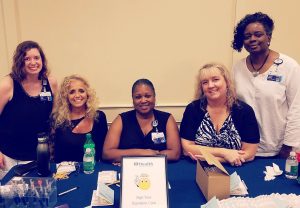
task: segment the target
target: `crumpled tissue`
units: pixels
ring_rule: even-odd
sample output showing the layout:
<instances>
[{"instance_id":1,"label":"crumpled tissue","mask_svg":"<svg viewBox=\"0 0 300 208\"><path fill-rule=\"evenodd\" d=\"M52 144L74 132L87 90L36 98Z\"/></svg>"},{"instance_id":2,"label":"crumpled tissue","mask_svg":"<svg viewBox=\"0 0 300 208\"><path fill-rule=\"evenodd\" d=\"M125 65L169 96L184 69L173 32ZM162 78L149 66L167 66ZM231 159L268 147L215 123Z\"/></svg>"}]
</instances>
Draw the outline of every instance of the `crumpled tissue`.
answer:
<instances>
[{"instance_id":1,"label":"crumpled tissue","mask_svg":"<svg viewBox=\"0 0 300 208\"><path fill-rule=\"evenodd\" d=\"M279 166L274 163L271 164L274 166L266 166L266 171L264 171L265 175L264 180L267 181L274 180L276 176L278 176L282 174L283 172L284 171L280 170Z\"/></svg>"}]
</instances>

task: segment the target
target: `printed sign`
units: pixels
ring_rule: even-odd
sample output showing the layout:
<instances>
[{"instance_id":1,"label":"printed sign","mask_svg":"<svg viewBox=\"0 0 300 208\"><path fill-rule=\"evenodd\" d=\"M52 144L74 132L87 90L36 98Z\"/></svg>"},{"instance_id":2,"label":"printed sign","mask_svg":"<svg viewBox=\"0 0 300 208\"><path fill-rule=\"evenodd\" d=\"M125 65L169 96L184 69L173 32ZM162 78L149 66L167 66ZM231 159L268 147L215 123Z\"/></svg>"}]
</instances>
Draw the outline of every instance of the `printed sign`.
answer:
<instances>
[{"instance_id":1,"label":"printed sign","mask_svg":"<svg viewBox=\"0 0 300 208\"><path fill-rule=\"evenodd\" d=\"M157 156L133 157L127 156L122 158L121 190L121 208L141 208L145 207L150 208L168 208L168 188L167 184L166 163L166 156Z\"/></svg>"}]
</instances>

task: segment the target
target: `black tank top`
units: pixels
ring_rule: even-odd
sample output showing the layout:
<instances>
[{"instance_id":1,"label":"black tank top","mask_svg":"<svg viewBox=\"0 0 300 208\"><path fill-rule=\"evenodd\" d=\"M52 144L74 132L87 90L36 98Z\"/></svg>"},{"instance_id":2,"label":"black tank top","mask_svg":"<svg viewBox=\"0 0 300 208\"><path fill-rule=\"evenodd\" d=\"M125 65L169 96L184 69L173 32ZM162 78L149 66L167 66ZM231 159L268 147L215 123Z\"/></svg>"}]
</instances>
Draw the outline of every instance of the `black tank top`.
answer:
<instances>
[{"instance_id":1,"label":"black tank top","mask_svg":"<svg viewBox=\"0 0 300 208\"><path fill-rule=\"evenodd\" d=\"M14 159L23 160L32 160L36 159L37 134L41 132L49 132L49 117L52 110L53 102L53 95L48 79L42 80L42 94L37 96L32 96L28 95L19 82L14 80L13 83L13 98L6 104L0 117L0 151L4 154ZM51 95L49 96L42 96L44 95Z\"/></svg>"}]
</instances>

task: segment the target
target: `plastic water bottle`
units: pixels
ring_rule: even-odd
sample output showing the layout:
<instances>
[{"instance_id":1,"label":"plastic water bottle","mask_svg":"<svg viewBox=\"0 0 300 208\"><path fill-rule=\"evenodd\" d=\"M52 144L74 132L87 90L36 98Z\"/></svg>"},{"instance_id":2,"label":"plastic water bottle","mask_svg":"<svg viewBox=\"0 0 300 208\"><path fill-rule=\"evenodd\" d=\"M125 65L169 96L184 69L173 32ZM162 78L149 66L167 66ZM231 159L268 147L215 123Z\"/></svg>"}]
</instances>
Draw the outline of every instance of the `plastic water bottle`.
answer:
<instances>
[{"instance_id":1,"label":"plastic water bottle","mask_svg":"<svg viewBox=\"0 0 300 208\"><path fill-rule=\"evenodd\" d=\"M38 174L41 176L48 176L50 173L50 154L48 140L48 136L45 134L47 133L39 133L38 136L37 155L37 166Z\"/></svg>"},{"instance_id":2,"label":"plastic water bottle","mask_svg":"<svg viewBox=\"0 0 300 208\"><path fill-rule=\"evenodd\" d=\"M95 160L95 158L93 154L91 149L89 148L87 148L84 154L83 159L83 169L85 174L90 174L94 172Z\"/></svg>"},{"instance_id":3,"label":"plastic water bottle","mask_svg":"<svg viewBox=\"0 0 300 208\"><path fill-rule=\"evenodd\" d=\"M289 179L297 179L298 173L298 162L296 157L296 153L292 151L291 153L290 151L290 156L287 158L285 168L285 176Z\"/></svg>"},{"instance_id":4,"label":"plastic water bottle","mask_svg":"<svg viewBox=\"0 0 300 208\"><path fill-rule=\"evenodd\" d=\"M89 133L87 133L86 136L86 140L84 144L84 152L86 152L86 149L89 148L90 148L93 155L95 156L95 144L93 140L92 139L92 135Z\"/></svg>"}]
</instances>

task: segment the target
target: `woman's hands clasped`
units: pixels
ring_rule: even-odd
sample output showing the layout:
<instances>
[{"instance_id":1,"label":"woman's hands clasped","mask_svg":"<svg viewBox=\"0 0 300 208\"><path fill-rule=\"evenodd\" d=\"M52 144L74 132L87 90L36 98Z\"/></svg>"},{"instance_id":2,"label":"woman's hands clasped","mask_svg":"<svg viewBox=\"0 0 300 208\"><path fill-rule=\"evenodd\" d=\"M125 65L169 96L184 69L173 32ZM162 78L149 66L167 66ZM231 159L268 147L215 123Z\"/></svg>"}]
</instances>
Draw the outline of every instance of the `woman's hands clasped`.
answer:
<instances>
[{"instance_id":1,"label":"woman's hands clasped","mask_svg":"<svg viewBox=\"0 0 300 208\"><path fill-rule=\"evenodd\" d=\"M227 149L223 149L225 150L224 153L224 160L225 160L233 166L241 166L245 161L244 157L243 157L245 153L245 151L241 150Z\"/></svg>"}]
</instances>

